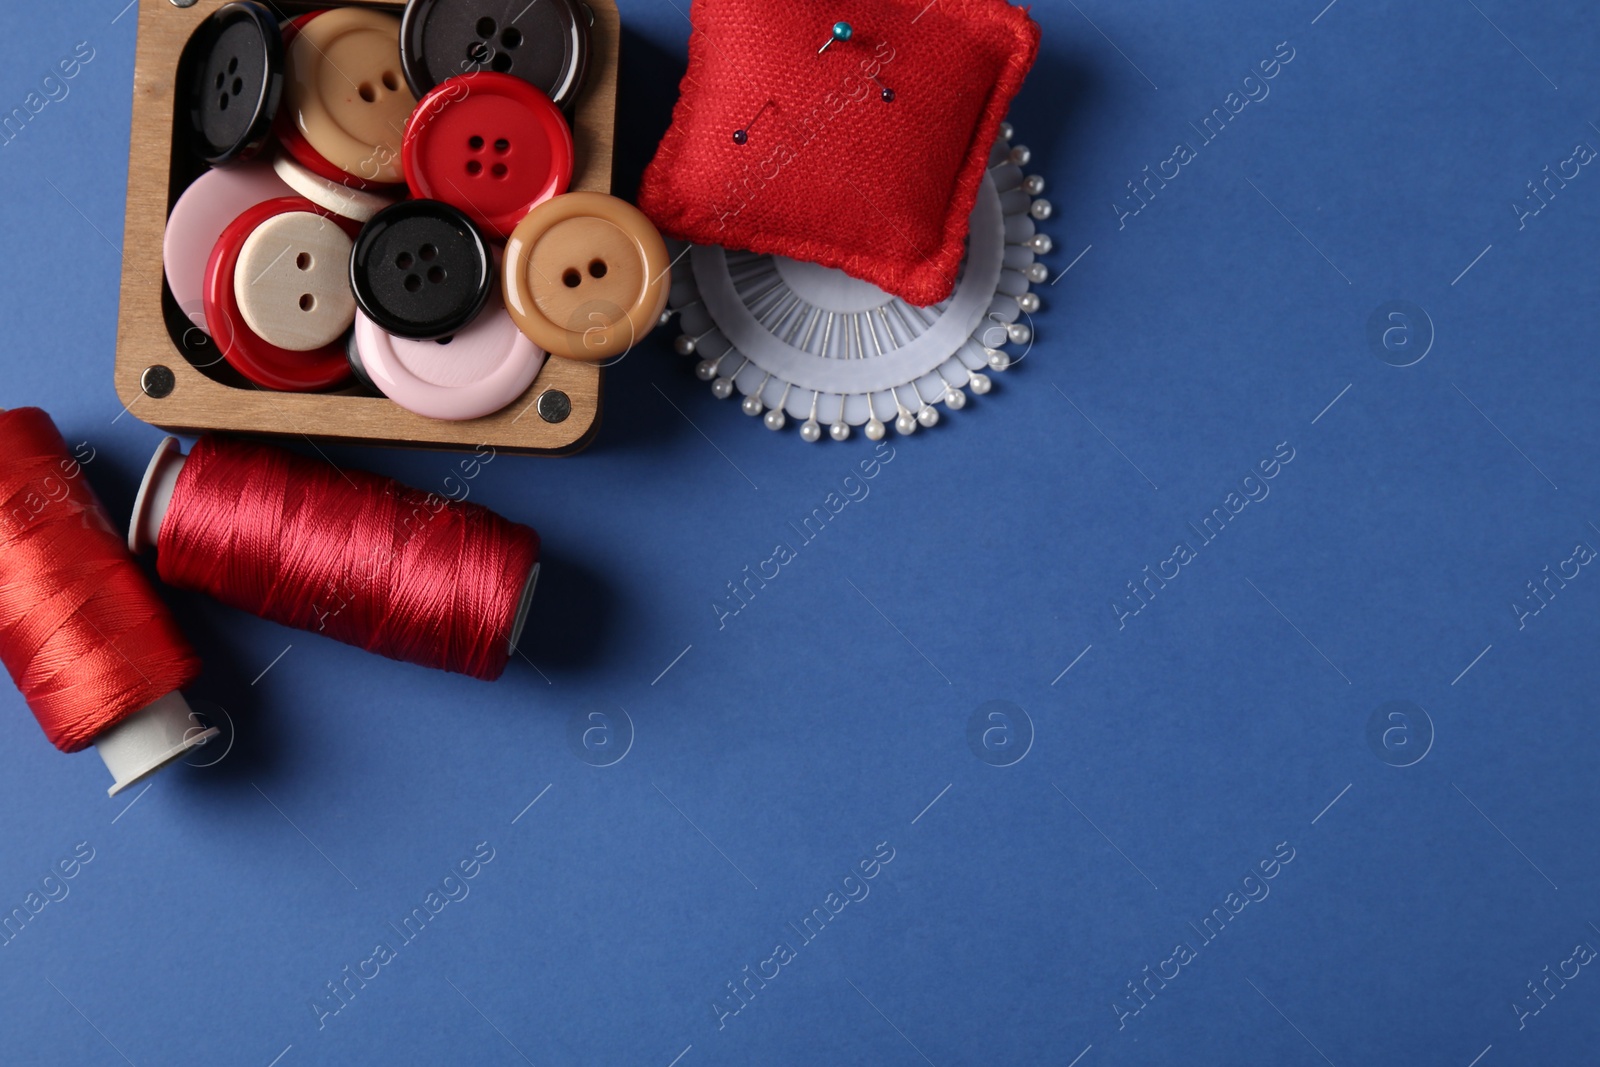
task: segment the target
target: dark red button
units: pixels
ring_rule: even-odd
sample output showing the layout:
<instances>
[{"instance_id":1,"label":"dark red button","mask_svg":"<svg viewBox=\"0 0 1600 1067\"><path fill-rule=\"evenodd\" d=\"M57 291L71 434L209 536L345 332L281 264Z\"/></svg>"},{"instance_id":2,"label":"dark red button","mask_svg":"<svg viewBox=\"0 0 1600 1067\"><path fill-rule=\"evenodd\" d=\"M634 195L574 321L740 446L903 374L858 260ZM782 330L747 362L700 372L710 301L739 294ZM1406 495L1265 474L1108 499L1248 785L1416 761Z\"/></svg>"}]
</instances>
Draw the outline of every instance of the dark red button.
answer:
<instances>
[{"instance_id":1,"label":"dark red button","mask_svg":"<svg viewBox=\"0 0 1600 1067\"><path fill-rule=\"evenodd\" d=\"M295 392L310 392L342 385L352 374L342 339L313 351L292 351L272 345L251 329L237 301L236 276L240 256L249 237L267 220L289 213L301 212L321 216L353 238L359 234L359 226L299 197L284 197L263 202L245 211L224 230L207 263L204 300L207 329L228 363L255 384L267 389Z\"/></svg>"},{"instance_id":2,"label":"dark red button","mask_svg":"<svg viewBox=\"0 0 1600 1067\"><path fill-rule=\"evenodd\" d=\"M491 236L504 240L533 207L567 190L574 170L574 142L563 114L539 89L512 75L482 71L447 79L422 98L406 127L402 148L402 164L409 189L415 197L442 201L460 209Z\"/></svg>"}]
</instances>

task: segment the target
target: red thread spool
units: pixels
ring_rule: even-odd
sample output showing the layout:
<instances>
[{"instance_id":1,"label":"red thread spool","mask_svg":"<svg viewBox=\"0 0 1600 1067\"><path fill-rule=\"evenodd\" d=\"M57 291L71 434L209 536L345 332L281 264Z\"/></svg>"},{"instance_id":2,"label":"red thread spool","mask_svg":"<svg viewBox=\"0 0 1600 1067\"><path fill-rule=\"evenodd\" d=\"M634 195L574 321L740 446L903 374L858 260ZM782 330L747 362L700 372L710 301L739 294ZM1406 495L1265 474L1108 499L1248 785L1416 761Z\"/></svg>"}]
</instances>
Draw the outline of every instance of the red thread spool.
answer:
<instances>
[{"instance_id":1,"label":"red thread spool","mask_svg":"<svg viewBox=\"0 0 1600 1067\"><path fill-rule=\"evenodd\" d=\"M199 591L263 618L330 637L394 659L493 680L502 674L522 629L538 574L539 537L531 528L511 522L478 505L450 501L367 472L340 469L272 446L204 437L183 457L174 438L167 438L152 459L135 507L128 545L136 552L155 545L160 578L178 587Z\"/></svg>"},{"instance_id":2,"label":"red thread spool","mask_svg":"<svg viewBox=\"0 0 1600 1067\"><path fill-rule=\"evenodd\" d=\"M152 774L219 731L199 728L179 690L199 676L200 661L129 554L50 417L37 408L0 411L0 599L0 657L51 742L67 753L95 745L115 780L111 795Z\"/></svg>"}]
</instances>

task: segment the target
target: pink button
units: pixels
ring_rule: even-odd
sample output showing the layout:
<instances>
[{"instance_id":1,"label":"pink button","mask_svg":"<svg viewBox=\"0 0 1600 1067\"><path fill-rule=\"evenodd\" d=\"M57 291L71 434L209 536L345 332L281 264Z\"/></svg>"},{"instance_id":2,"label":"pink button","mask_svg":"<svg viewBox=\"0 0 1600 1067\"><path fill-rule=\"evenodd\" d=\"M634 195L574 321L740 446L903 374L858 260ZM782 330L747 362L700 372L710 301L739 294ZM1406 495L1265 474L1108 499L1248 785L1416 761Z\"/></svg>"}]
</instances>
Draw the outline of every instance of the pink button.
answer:
<instances>
[{"instance_id":1,"label":"pink button","mask_svg":"<svg viewBox=\"0 0 1600 1067\"><path fill-rule=\"evenodd\" d=\"M224 229L249 208L268 200L294 195L293 190L281 180L267 163L244 163L215 168L204 173L187 188L172 209L164 234L163 261L168 285L179 308L194 325L206 330L204 307L205 276L209 257Z\"/></svg>"},{"instance_id":2,"label":"pink button","mask_svg":"<svg viewBox=\"0 0 1600 1067\"><path fill-rule=\"evenodd\" d=\"M355 317L355 342L362 369L382 393L405 409L432 419L459 421L484 417L502 409L521 397L540 371L546 355L520 332L504 307L497 290L472 324L444 341L420 341L396 337L382 330L360 311Z\"/></svg>"}]
</instances>

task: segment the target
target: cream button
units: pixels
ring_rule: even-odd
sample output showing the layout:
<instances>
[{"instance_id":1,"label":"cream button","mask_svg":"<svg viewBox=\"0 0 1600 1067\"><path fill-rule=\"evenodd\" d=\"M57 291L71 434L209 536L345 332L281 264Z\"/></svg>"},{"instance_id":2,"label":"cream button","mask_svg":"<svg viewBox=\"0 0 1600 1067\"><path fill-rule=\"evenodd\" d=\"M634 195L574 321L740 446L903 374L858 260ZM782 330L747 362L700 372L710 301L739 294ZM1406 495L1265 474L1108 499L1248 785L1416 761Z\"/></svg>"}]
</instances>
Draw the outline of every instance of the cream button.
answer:
<instances>
[{"instance_id":1,"label":"cream button","mask_svg":"<svg viewBox=\"0 0 1600 1067\"><path fill-rule=\"evenodd\" d=\"M234 290L241 316L253 332L270 344L289 351L305 352L326 347L340 338L354 321L356 306L348 275L353 243L346 233L327 219L305 212L291 212L274 216L263 223L243 242L234 276Z\"/></svg>"},{"instance_id":2,"label":"cream button","mask_svg":"<svg viewBox=\"0 0 1600 1067\"><path fill-rule=\"evenodd\" d=\"M369 220L379 211L396 202L396 198L328 180L303 165L288 153L280 153L273 162L273 169L278 178L297 194L342 217L363 223Z\"/></svg>"},{"instance_id":3,"label":"cream button","mask_svg":"<svg viewBox=\"0 0 1600 1067\"><path fill-rule=\"evenodd\" d=\"M513 232L506 247L503 284L506 305L521 331L550 354L595 363L624 353L654 328L664 307L670 283L670 262L664 241L646 217L634 206L604 194L581 192L558 196L534 208Z\"/></svg>"},{"instance_id":4,"label":"cream button","mask_svg":"<svg viewBox=\"0 0 1600 1067\"><path fill-rule=\"evenodd\" d=\"M400 138L416 102L404 80L399 50L400 19L366 8L338 8L321 14L302 25L288 47L286 103L298 132L310 147L339 170L369 182L401 183Z\"/></svg>"}]
</instances>

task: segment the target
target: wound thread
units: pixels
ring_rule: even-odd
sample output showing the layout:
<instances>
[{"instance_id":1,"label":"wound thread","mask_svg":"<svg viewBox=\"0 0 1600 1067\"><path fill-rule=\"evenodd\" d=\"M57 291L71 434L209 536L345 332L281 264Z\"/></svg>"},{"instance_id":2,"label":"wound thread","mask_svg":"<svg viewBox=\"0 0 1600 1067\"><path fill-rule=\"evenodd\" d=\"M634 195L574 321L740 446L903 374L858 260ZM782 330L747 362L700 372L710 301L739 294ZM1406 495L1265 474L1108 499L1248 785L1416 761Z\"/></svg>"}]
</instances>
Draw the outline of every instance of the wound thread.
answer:
<instances>
[{"instance_id":1,"label":"wound thread","mask_svg":"<svg viewBox=\"0 0 1600 1067\"><path fill-rule=\"evenodd\" d=\"M192 683L200 675L200 661L144 575L136 565L50 417L40 409L24 408L0 412L0 657L50 741L63 751L75 752L91 744L97 735L162 697Z\"/></svg>"},{"instance_id":2,"label":"wound thread","mask_svg":"<svg viewBox=\"0 0 1600 1067\"><path fill-rule=\"evenodd\" d=\"M393 659L493 681L505 670L523 591L539 558L539 537L531 528L510 522L479 505L454 502L364 471L344 470L271 446L206 437L196 443L179 474L158 538L158 571L162 580L290 627L319 633Z\"/></svg>"}]
</instances>

